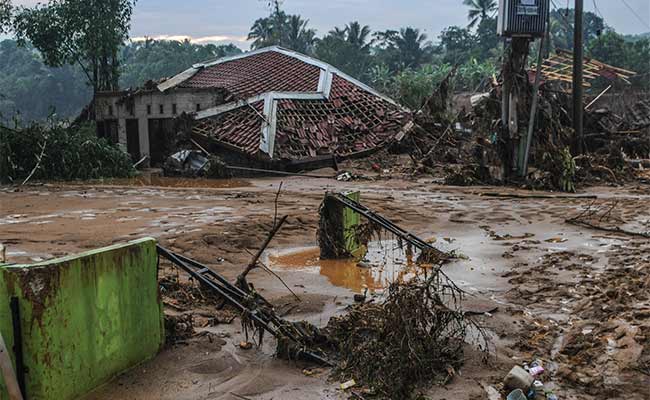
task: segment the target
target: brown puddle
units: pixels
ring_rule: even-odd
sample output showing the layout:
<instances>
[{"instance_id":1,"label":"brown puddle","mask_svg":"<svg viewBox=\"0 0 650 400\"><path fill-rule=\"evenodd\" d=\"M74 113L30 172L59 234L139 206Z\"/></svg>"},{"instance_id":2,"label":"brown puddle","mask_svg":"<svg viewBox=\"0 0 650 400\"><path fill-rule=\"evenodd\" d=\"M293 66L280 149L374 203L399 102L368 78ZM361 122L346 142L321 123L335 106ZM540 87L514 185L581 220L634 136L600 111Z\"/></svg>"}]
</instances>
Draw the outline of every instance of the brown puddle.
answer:
<instances>
[{"instance_id":1,"label":"brown puddle","mask_svg":"<svg viewBox=\"0 0 650 400\"><path fill-rule=\"evenodd\" d=\"M328 279L330 283L336 286L347 288L360 294L367 288L370 293L381 291L393 282L407 280L416 274L424 271L426 267L418 266L407 258L405 253L401 250L396 248L397 244L395 241L385 241L381 243L376 242L370 243L368 253L364 259L372 268L359 267L357 261L353 259L339 260L321 260L319 256L320 250L316 247L289 250L270 255L267 260L272 268L284 270L296 270L307 272L318 273Z\"/></svg>"},{"instance_id":2,"label":"brown puddle","mask_svg":"<svg viewBox=\"0 0 650 400\"><path fill-rule=\"evenodd\" d=\"M142 187L151 186L155 187L178 188L235 188L252 186L249 182L241 180L229 179L215 179L195 178L197 179L174 177L166 177L158 175L145 174L134 178L114 179L101 180L101 184L109 185Z\"/></svg>"}]
</instances>

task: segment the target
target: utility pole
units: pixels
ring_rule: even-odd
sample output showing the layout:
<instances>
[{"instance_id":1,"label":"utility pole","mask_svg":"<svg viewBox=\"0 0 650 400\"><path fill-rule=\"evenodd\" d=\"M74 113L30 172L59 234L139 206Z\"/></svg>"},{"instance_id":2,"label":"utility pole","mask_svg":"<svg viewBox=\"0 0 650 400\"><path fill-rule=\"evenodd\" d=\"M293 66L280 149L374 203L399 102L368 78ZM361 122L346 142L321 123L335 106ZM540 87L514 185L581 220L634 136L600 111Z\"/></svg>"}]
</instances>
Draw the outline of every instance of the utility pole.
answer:
<instances>
[{"instance_id":1,"label":"utility pole","mask_svg":"<svg viewBox=\"0 0 650 400\"><path fill-rule=\"evenodd\" d=\"M583 87L583 20L584 0L575 0L574 45L573 70L573 110L575 138L575 149L578 155L583 153Z\"/></svg>"}]
</instances>

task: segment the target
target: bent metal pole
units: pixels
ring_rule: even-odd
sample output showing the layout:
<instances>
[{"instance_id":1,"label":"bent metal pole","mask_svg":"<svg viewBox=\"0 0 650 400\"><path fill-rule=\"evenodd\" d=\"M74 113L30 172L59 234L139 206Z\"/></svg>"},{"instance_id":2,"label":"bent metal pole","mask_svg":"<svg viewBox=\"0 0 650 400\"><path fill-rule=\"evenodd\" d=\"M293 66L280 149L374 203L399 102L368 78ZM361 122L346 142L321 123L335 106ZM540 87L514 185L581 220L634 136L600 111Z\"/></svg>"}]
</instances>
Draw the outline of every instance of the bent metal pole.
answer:
<instances>
[{"instance_id":1,"label":"bent metal pole","mask_svg":"<svg viewBox=\"0 0 650 400\"><path fill-rule=\"evenodd\" d=\"M8 395L9 395L9 400L23 400L19 385L14 371L11 359L2 334L0 332L0 371L4 380Z\"/></svg>"}]
</instances>

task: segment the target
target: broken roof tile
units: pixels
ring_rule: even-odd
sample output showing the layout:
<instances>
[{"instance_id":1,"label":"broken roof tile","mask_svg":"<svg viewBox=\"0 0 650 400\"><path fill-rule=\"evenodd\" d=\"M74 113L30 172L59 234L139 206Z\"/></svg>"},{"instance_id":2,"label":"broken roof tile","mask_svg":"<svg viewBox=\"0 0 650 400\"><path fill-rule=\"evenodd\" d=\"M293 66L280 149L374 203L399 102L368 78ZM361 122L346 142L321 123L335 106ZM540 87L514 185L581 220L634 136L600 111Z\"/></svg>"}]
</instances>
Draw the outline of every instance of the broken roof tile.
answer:
<instances>
[{"instance_id":1,"label":"broken roof tile","mask_svg":"<svg viewBox=\"0 0 650 400\"><path fill-rule=\"evenodd\" d=\"M259 155L262 136L268 121L275 120L275 146L272 158L290 160L303 160L326 154L334 154L344 157L358 152L378 148L396 137L400 130L411 118L410 113L393 102L323 63L321 69L317 61L309 63L299 58L271 50L205 68L182 85L190 87L216 87L225 88L238 98L248 98L270 92L298 92L318 95L318 86L321 73L331 73L331 86L328 98L318 99L293 98L289 96L275 100L276 106L272 115L263 115L270 107L265 107L265 99L196 121L193 131L235 147L250 155Z\"/></svg>"},{"instance_id":2,"label":"broken roof tile","mask_svg":"<svg viewBox=\"0 0 650 400\"><path fill-rule=\"evenodd\" d=\"M281 53L269 51L203 68L191 78L181 84L181 88L208 89L220 88L226 90L239 100L256 96L270 91L317 92L320 73L320 68L303 62L297 59Z\"/></svg>"}]
</instances>

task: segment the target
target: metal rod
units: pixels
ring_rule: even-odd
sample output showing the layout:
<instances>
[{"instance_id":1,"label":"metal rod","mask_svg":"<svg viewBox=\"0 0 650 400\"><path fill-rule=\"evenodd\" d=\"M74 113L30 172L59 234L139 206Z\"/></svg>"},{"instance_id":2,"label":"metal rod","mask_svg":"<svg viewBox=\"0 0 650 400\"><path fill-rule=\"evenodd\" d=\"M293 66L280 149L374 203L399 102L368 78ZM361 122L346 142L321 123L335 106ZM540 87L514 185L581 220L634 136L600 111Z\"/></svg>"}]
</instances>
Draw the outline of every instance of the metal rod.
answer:
<instances>
[{"instance_id":1,"label":"metal rod","mask_svg":"<svg viewBox=\"0 0 650 400\"><path fill-rule=\"evenodd\" d=\"M367 208L361 204L356 202L341 194L337 193L330 193L329 196L347 207L360 214L369 220L376 223L397 236L421 250L431 250L440 251L423 240L396 225L391 221Z\"/></svg>"},{"instance_id":2,"label":"metal rod","mask_svg":"<svg viewBox=\"0 0 650 400\"><path fill-rule=\"evenodd\" d=\"M247 293L243 292L240 288L230 284L224 277L218 274L211 269L204 265L194 260L188 258L180 254L174 253L179 259L185 263L198 269L206 269L210 270L206 273L212 278L223 284L225 289L229 290L233 296L237 296L241 299L247 297Z\"/></svg>"},{"instance_id":3,"label":"metal rod","mask_svg":"<svg viewBox=\"0 0 650 400\"><path fill-rule=\"evenodd\" d=\"M546 33L548 30L548 23L545 29L545 34L540 40L539 52L538 54L536 72L531 109L526 142L526 146L524 154L524 159L521 174L522 178L527 176L530 151L533 136L533 132L536 118L539 101L539 91L541 83L541 70L544 47L546 42Z\"/></svg>"},{"instance_id":4,"label":"metal rod","mask_svg":"<svg viewBox=\"0 0 650 400\"><path fill-rule=\"evenodd\" d=\"M291 324L281 319L273 312L262 308L258 309L256 308L250 309L241 303L246 297L250 297L253 295L245 293L230 283L218 274L197 262L189 259L157 245L158 254L172 262L172 263L186 272L195 279L218 294L225 300L236 308L243 314L248 315L257 325L265 330L278 339L283 338L287 338L300 346L301 342L289 328ZM330 361L316 354L303 349L298 349L296 354L309 360L326 365L333 365ZM267 300L255 293L254 298L256 304L260 301L269 304ZM208 276L197 271L207 269ZM218 280L223 286L213 281L213 278ZM240 293L242 293L246 296L240 299Z\"/></svg>"},{"instance_id":5,"label":"metal rod","mask_svg":"<svg viewBox=\"0 0 650 400\"><path fill-rule=\"evenodd\" d=\"M583 153L583 92L583 61L584 57L583 42L583 22L584 0L575 0L574 44L573 65L573 110L575 138L575 148L578 155Z\"/></svg>"},{"instance_id":6,"label":"metal rod","mask_svg":"<svg viewBox=\"0 0 650 400\"><path fill-rule=\"evenodd\" d=\"M0 333L0 373L3 378L5 386L6 387L9 400L23 400L20 387L14 370L9 352L1 332Z\"/></svg>"},{"instance_id":7,"label":"metal rod","mask_svg":"<svg viewBox=\"0 0 650 400\"><path fill-rule=\"evenodd\" d=\"M245 284L248 273L256 267L259 259L282 226L286 221L289 216L285 215L280 220L272 229L268 235L265 241L253 258L247 267L237 279L237 284Z\"/></svg>"},{"instance_id":8,"label":"metal rod","mask_svg":"<svg viewBox=\"0 0 650 400\"><path fill-rule=\"evenodd\" d=\"M594 104L604 95L612 88L612 85L610 85L605 89L592 101L585 107L585 110L589 110L590 107Z\"/></svg>"},{"instance_id":9,"label":"metal rod","mask_svg":"<svg viewBox=\"0 0 650 400\"><path fill-rule=\"evenodd\" d=\"M332 176L324 176L309 174L298 173L294 173L282 171L272 170L253 168L243 167L227 166L224 168L232 170L255 172L273 174L277 175L290 176L302 176L306 177L317 178L332 179Z\"/></svg>"}]
</instances>

